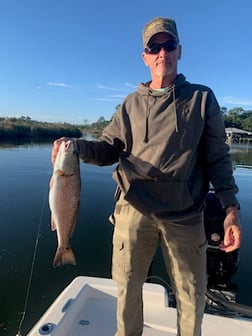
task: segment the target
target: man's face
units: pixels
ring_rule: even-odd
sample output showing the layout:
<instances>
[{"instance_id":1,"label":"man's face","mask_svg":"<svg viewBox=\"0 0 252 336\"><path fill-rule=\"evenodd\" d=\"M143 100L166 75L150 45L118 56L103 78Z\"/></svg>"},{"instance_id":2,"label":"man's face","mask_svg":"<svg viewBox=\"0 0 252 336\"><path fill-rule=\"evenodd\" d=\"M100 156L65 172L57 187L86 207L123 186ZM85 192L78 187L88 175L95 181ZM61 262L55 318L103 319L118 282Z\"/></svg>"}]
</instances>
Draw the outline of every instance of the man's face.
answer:
<instances>
[{"instance_id":1,"label":"man's face","mask_svg":"<svg viewBox=\"0 0 252 336\"><path fill-rule=\"evenodd\" d=\"M142 55L144 61L146 65L150 67L150 70L153 78L158 77L177 77L177 62L181 56L181 46L177 45L172 51L166 51L164 47L161 48L157 45L170 41L174 41L173 37L167 33L158 33L152 37L148 45L150 51L153 47L154 53L144 51Z\"/></svg>"}]
</instances>

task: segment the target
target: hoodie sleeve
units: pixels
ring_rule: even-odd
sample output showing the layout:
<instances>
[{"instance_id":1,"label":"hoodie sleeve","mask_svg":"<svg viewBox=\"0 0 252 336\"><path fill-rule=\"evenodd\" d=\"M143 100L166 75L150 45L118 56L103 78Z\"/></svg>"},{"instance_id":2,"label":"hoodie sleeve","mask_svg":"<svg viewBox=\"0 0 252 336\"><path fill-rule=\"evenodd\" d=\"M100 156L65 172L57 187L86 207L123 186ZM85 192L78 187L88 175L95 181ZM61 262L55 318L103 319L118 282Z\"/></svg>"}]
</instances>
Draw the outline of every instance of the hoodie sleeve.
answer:
<instances>
[{"instance_id":1,"label":"hoodie sleeve","mask_svg":"<svg viewBox=\"0 0 252 336\"><path fill-rule=\"evenodd\" d=\"M203 153L206 153L206 165L209 179L213 186L218 197L219 197L223 207L229 204L238 203L235 195L239 191L233 176L233 172L232 163L229 152L229 147L226 143L226 138L225 127L218 103L213 93L212 94L211 90L206 100L206 120L203 138Z\"/></svg>"},{"instance_id":2,"label":"hoodie sleeve","mask_svg":"<svg viewBox=\"0 0 252 336\"><path fill-rule=\"evenodd\" d=\"M119 159L120 154L125 146L123 141L120 135L120 127L119 123L120 117L118 116L119 112L117 111L114 116L111 122L104 130L100 138L97 139L97 141L90 141L83 139L78 139L76 140L79 151L79 157L83 162L102 166L115 164Z\"/></svg>"}]
</instances>

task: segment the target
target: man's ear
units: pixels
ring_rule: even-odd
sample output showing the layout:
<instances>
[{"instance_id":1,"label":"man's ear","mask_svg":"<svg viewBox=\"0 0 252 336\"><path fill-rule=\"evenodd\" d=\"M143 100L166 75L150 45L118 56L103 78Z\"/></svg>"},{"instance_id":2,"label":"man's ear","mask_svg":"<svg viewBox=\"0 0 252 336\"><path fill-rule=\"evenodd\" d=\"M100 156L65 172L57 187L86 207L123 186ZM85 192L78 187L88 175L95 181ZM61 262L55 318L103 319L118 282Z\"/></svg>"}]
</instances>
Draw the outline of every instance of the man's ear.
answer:
<instances>
[{"instance_id":1,"label":"man's ear","mask_svg":"<svg viewBox=\"0 0 252 336\"><path fill-rule=\"evenodd\" d=\"M142 58L146 66L149 66L149 64L148 64L146 55L143 51L142 56Z\"/></svg>"}]
</instances>

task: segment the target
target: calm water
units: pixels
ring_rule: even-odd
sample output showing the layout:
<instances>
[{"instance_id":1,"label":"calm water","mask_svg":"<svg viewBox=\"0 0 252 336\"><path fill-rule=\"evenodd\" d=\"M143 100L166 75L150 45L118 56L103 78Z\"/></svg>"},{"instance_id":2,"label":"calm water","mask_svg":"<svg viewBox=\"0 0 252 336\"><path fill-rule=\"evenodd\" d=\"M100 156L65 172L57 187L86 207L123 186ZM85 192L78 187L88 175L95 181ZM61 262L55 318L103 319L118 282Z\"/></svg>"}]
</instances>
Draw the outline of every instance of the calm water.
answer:
<instances>
[{"instance_id":1,"label":"calm water","mask_svg":"<svg viewBox=\"0 0 252 336\"><path fill-rule=\"evenodd\" d=\"M71 240L71 244L77 258L77 266L65 266L61 268L53 269L52 262L56 247L56 234L50 231L50 215L48 205L48 185L51 174L50 156L51 144L28 144L20 145L0 144L0 292L0 335L16 335L24 304L36 237L39 229L40 236L26 315L22 330L24 336L39 317L68 283L76 276L83 275L110 277L111 244L112 228L107 219L113 209L113 196L115 185L111 177L113 167L98 167L81 164L82 183L81 208L78 224ZM239 269L233 280L238 286L237 301L241 303L252 306L252 268L251 238L252 230L252 202L251 197L252 169L238 168L234 171L240 190L239 198L242 208L243 242L241 249L241 257ZM232 159L235 165L252 166L252 146L247 146L231 147ZM153 274L167 280L161 256L158 251L153 266Z\"/></svg>"}]
</instances>

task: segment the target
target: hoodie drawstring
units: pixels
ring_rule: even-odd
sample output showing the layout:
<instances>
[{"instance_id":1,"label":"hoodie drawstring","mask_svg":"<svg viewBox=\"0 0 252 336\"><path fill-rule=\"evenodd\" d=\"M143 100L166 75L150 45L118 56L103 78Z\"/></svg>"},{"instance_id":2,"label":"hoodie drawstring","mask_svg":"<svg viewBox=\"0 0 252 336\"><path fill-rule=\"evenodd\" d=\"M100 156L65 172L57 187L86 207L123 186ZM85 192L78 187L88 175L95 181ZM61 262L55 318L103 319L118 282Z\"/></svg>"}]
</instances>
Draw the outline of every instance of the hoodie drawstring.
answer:
<instances>
[{"instance_id":1,"label":"hoodie drawstring","mask_svg":"<svg viewBox=\"0 0 252 336\"><path fill-rule=\"evenodd\" d=\"M178 132L178 122L177 115L176 102L175 87L175 85L173 85L172 88L173 104L174 108L175 124L175 128L177 134Z\"/></svg>"},{"instance_id":2,"label":"hoodie drawstring","mask_svg":"<svg viewBox=\"0 0 252 336\"><path fill-rule=\"evenodd\" d=\"M147 96L146 108L145 113L145 134L143 142L146 143L148 143L148 139L149 127L149 119L148 121L150 112L149 109L149 96Z\"/></svg>"}]
</instances>

